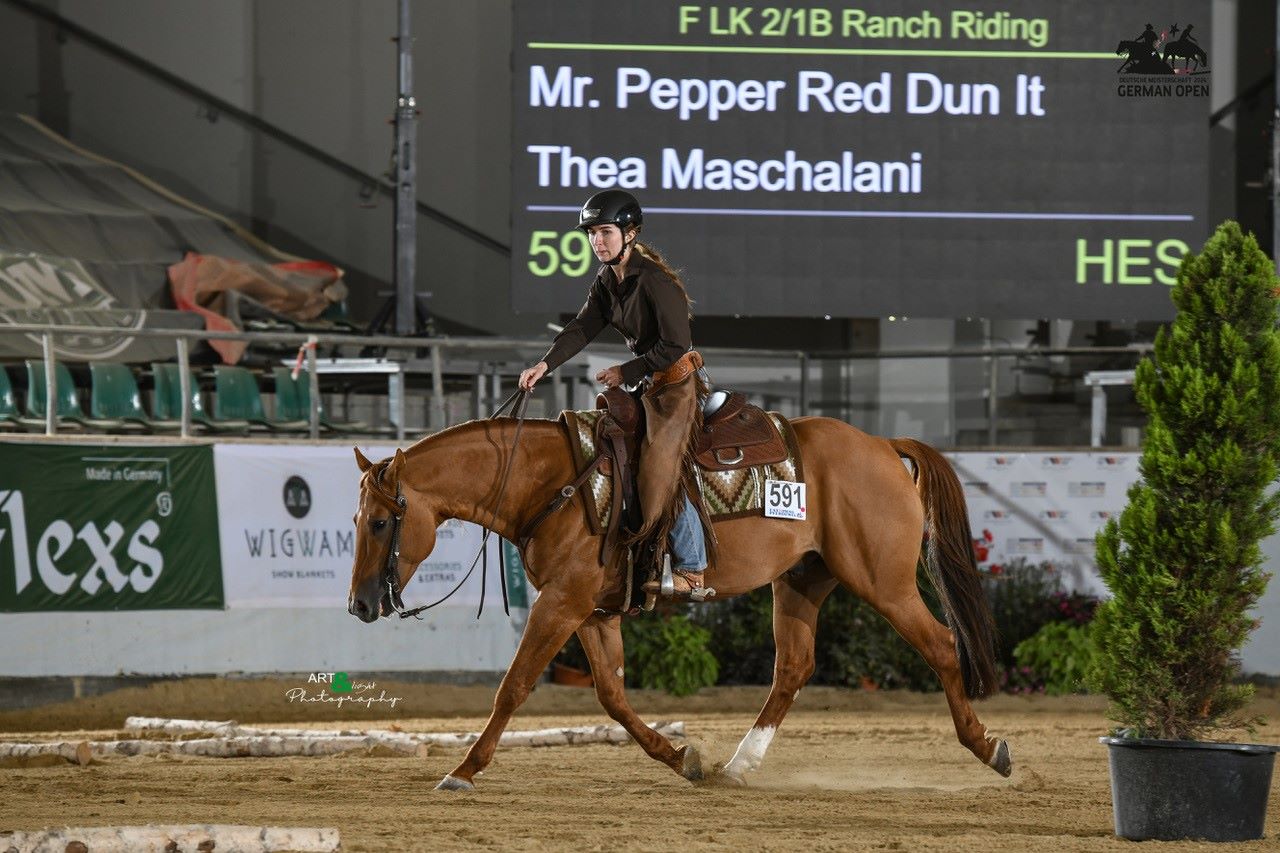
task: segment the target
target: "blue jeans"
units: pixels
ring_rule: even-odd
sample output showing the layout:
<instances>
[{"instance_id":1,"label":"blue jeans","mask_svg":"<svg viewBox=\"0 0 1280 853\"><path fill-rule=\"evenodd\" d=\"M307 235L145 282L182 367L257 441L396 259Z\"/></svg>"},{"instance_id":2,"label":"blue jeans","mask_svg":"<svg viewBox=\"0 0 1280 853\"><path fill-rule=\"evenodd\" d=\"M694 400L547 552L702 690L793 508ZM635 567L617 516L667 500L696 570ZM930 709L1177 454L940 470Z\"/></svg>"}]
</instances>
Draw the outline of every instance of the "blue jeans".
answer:
<instances>
[{"instance_id":1,"label":"blue jeans","mask_svg":"<svg viewBox=\"0 0 1280 853\"><path fill-rule=\"evenodd\" d=\"M684 498L684 507L676 519L670 534L672 561L672 567L688 571L701 572L707 567L707 556L701 520L696 510L686 494Z\"/></svg>"}]
</instances>

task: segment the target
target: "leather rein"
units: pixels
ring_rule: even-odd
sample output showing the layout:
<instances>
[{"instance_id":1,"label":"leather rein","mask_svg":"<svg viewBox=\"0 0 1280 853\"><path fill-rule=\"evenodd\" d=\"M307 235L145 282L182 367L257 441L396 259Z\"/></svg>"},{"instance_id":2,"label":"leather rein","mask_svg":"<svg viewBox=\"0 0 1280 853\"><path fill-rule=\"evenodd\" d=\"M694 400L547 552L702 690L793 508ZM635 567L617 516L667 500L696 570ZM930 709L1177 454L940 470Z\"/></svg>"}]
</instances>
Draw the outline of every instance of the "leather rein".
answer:
<instances>
[{"instance_id":1,"label":"leather rein","mask_svg":"<svg viewBox=\"0 0 1280 853\"><path fill-rule=\"evenodd\" d=\"M387 591L392 608L402 619L412 617L421 619L420 613L440 605L454 595L467 581L483 557L480 604L477 614L478 620L483 612L487 575L487 543L492 532L492 526L496 521L518 445L531 392L519 389L506 399L488 419L497 419L510 405L517 423L511 451L505 464L502 478L490 517L490 524L486 526L478 552L467 572L454 588L437 601L408 610L404 609L400 587L398 566L400 553L400 536L403 519L407 511L407 502L398 480L395 504L397 510L392 512L391 543L382 573L382 581ZM505 572L500 569L500 576L504 613L509 614L509 600Z\"/></svg>"}]
</instances>

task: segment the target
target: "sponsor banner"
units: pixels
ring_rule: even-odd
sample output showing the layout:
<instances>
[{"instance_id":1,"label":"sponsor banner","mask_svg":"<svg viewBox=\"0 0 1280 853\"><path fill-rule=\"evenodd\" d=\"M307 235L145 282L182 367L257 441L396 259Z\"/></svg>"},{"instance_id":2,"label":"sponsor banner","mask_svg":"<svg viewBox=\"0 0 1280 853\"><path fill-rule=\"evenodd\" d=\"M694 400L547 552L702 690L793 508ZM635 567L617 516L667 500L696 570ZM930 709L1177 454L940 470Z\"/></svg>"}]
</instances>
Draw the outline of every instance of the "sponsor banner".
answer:
<instances>
[{"instance_id":1,"label":"sponsor banner","mask_svg":"<svg viewBox=\"0 0 1280 853\"><path fill-rule=\"evenodd\" d=\"M349 447L219 444L214 448L224 580L228 607L305 607L346 608L354 557L355 532L352 519L358 503L360 473ZM449 520L438 528L435 550L418 568L402 595L407 608L439 600L461 583L478 551L484 529L467 521ZM482 565L478 565L468 581L443 606L479 606ZM515 548L508 549L506 563L513 604L522 607L526 601L522 571ZM487 547L490 606L500 606L501 594L496 585L502 539L492 536ZM394 454L394 446L361 447L372 460Z\"/></svg>"},{"instance_id":2,"label":"sponsor banner","mask_svg":"<svg viewBox=\"0 0 1280 853\"><path fill-rule=\"evenodd\" d=\"M1066 584L1081 591L1104 592L1094 561L1094 538L1110 518L1117 517L1126 505L1128 488L1139 478L1138 453L1055 453L1039 452L1005 453L954 452L947 455L963 485L980 568L988 569L1019 557L1033 563L1051 561L1061 569Z\"/></svg>"},{"instance_id":3,"label":"sponsor banner","mask_svg":"<svg viewBox=\"0 0 1280 853\"><path fill-rule=\"evenodd\" d=\"M35 445L27 443L0 443L0 611L129 610L195 608L221 609L223 604L212 453L208 446Z\"/></svg>"}]
</instances>

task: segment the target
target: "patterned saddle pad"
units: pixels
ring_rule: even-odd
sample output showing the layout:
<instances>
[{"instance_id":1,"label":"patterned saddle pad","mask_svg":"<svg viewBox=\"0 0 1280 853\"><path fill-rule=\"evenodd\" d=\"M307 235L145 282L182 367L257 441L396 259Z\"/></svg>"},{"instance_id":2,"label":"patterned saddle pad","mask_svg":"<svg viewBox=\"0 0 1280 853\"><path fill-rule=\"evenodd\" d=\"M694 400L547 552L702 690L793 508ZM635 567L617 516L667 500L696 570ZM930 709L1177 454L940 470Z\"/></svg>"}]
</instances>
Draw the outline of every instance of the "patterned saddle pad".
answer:
<instances>
[{"instance_id":1,"label":"patterned saddle pad","mask_svg":"<svg viewBox=\"0 0 1280 853\"><path fill-rule=\"evenodd\" d=\"M787 458L777 463L719 471L696 469L696 477L707 512L714 522L750 516L763 516L765 480L803 482L802 464L794 432L786 418L776 412L767 412L768 416L779 430L785 441L788 453ZM573 452L576 472L581 472L594 460L598 452L595 442L596 427L604 409L579 411L567 410L561 413ZM609 527L613 485L611 477L597 470L587 481L581 491L592 532L598 535Z\"/></svg>"}]
</instances>

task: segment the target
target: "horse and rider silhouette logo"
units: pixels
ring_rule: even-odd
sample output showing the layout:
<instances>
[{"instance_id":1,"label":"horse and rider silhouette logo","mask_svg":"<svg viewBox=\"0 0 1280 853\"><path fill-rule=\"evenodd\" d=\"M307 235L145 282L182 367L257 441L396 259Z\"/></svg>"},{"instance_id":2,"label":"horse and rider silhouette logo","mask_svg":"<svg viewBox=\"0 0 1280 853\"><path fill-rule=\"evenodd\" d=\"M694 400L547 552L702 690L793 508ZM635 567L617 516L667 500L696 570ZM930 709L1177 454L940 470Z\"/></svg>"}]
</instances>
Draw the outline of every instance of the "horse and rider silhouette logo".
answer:
<instances>
[{"instance_id":1,"label":"horse and rider silhouette logo","mask_svg":"<svg viewBox=\"0 0 1280 853\"><path fill-rule=\"evenodd\" d=\"M1183 75L1208 73L1208 61L1206 53L1193 35L1194 25L1189 23L1183 30L1176 23L1157 33L1151 24L1147 23L1145 29L1136 39L1119 41L1115 55L1127 57L1117 71L1122 74L1140 74L1151 75L1172 74ZM1182 60L1180 68L1177 60Z\"/></svg>"}]
</instances>

